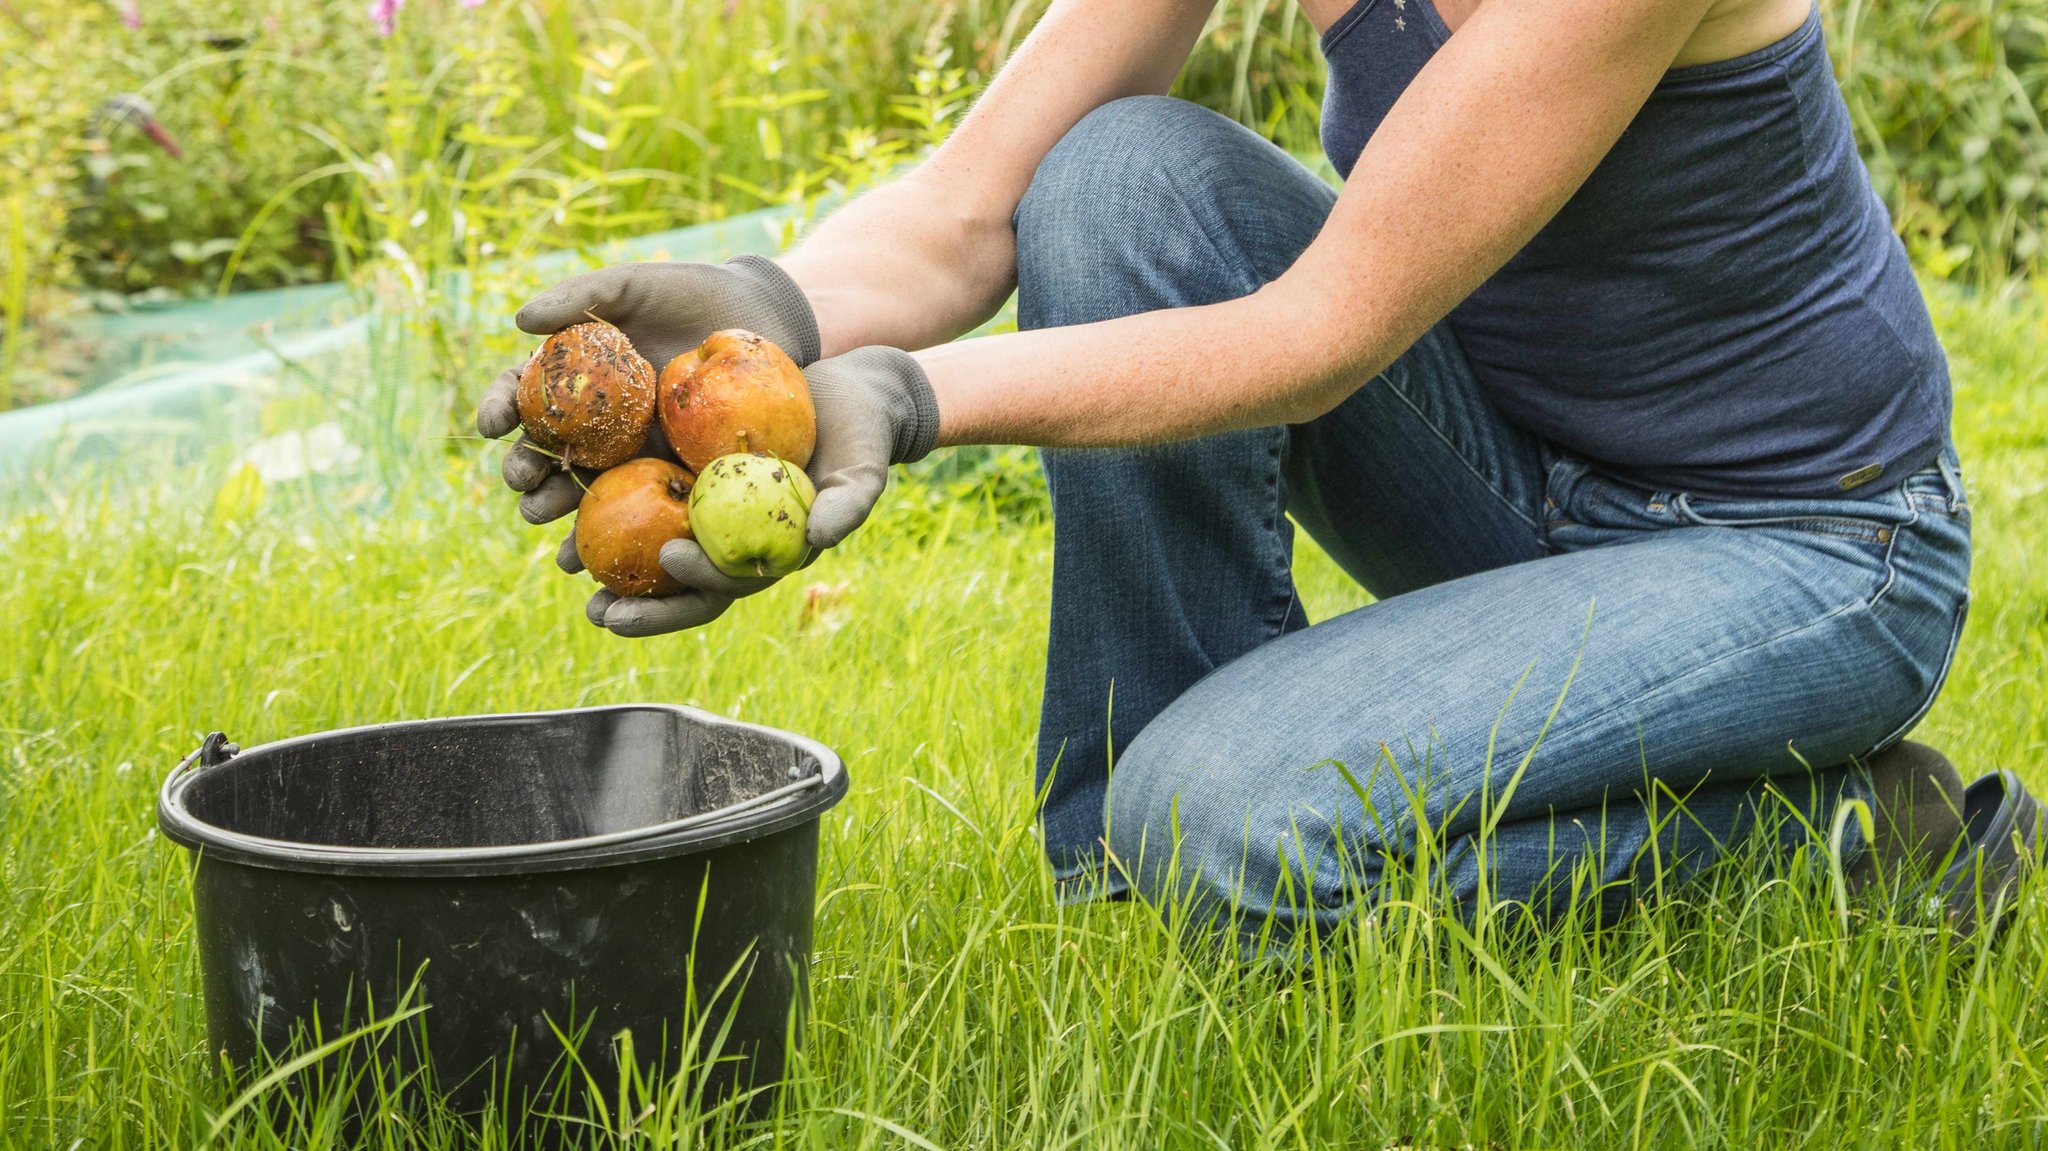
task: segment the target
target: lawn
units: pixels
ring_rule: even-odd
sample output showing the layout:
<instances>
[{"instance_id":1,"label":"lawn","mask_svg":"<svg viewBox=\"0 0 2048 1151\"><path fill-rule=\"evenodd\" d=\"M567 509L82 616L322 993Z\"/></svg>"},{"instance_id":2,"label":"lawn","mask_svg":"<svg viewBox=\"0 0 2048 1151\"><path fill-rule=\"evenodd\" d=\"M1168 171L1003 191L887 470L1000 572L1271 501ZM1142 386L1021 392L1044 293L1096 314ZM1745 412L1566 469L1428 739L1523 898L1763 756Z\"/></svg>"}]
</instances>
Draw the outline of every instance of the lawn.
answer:
<instances>
[{"instance_id":1,"label":"lawn","mask_svg":"<svg viewBox=\"0 0 2048 1151\"><path fill-rule=\"evenodd\" d=\"M320 1123L281 1139L260 1118L276 1093L248 1093L206 1048L186 857L154 831L157 784L209 729L248 744L364 722L632 701L680 702L813 735L844 755L853 791L825 820L809 1038L770 1121L749 1125L670 1106L594 1116L601 1147L1033 1148L1606 1147L2048 1148L2048 1046L2036 993L2048 971L2048 886L2030 891L1995 948L1840 912L1820 851L1769 877L1741 858L1609 929L1529 931L1510 909L1465 922L1419 885L1294 969L1248 968L1173 933L1145 906L1058 907L1034 839L1030 782L1052 545L1041 485L1021 451L900 477L875 521L812 570L695 634L627 642L583 623L586 582L553 569L558 530L525 527L494 477L499 447L444 435L519 338L494 321L568 255L601 257L598 243L771 206L808 213L933 147L1043 7L1042 0L486 0L480 5L414 0L381 36L359 0L0 0L0 410L90 387L58 322L81 309L329 279L372 315L366 337L281 369L252 436L334 420L369 451L354 475L251 486L224 424L187 419L221 456L152 432L105 469L0 483L0 1148L501 1148L506 1133L394 1110L348 1141ZM1877 5L1830 0L1829 38L1866 161L1929 288L1957 372L1957 432L1977 516L1976 602L1952 680L1919 732L1974 772L2005 765L2048 787L2048 290L2042 286L2048 0ZM1322 77L1312 30L1291 3L1223 0L1175 90L1311 152ZM1369 599L1305 541L1296 571L1314 619L1361 607ZM96 117L121 90L148 96L184 154Z\"/></svg>"},{"instance_id":2,"label":"lawn","mask_svg":"<svg viewBox=\"0 0 2048 1151\"><path fill-rule=\"evenodd\" d=\"M275 492L255 511L216 499L217 473L192 468L113 498L61 486L0 526L0 870L0 1145L41 1148L154 1148L198 1145L235 1094L205 1047L185 858L154 832L154 788L204 731L220 727L245 743L371 721L620 701L679 701L816 735L846 757L854 790L825 820L810 1040L772 1122L747 1128L661 1112L606 1146L996 1147L2039 1147L2048 1141L2048 1043L2037 993L2048 970L2048 895L2030 890L2004 939L1991 948L1837 913L1817 857L1768 882L1737 864L1604 932L1525 932L1507 911L1467 926L1421 895L1358 925L1302 971L1251 970L1176 937L1144 906L1057 907L1033 841L1030 772L1051 532L1029 483L922 480L894 487L881 517L806 575L741 605L711 629L655 641L621 641L582 622L585 582L551 568L556 532L523 526L489 476L497 447L462 441L429 456L395 497L355 505L346 491ZM1974 771L2004 764L2048 785L2048 515L2048 382L2039 366L2048 320L2037 305L1972 303L1943 290L1936 314L1958 370L1958 432L1978 516L1976 603L1952 682L1920 732ZM1307 544L1297 567L1316 619L1366 600ZM386 1116L363 1146L494 1146L496 1142ZM247 1110L226 1123L225 1146L277 1146ZM846 585L831 610L805 613L806 581Z\"/></svg>"}]
</instances>

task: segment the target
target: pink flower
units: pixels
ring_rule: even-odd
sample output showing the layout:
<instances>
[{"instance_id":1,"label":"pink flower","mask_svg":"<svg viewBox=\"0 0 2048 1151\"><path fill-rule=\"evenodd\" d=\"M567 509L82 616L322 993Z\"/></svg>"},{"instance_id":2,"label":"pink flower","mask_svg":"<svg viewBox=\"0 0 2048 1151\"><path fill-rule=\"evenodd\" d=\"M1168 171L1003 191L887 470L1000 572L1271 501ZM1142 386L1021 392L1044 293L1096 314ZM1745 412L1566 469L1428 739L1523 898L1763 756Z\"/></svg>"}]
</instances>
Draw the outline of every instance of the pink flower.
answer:
<instances>
[{"instance_id":1,"label":"pink flower","mask_svg":"<svg viewBox=\"0 0 2048 1151\"><path fill-rule=\"evenodd\" d=\"M397 15L404 5L405 0L372 0L368 7L368 15L377 28L380 36L389 37L394 33Z\"/></svg>"},{"instance_id":2,"label":"pink flower","mask_svg":"<svg viewBox=\"0 0 2048 1151\"><path fill-rule=\"evenodd\" d=\"M460 6L466 9L474 9L482 7L486 0L459 0Z\"/></svg>"}]
</instances>

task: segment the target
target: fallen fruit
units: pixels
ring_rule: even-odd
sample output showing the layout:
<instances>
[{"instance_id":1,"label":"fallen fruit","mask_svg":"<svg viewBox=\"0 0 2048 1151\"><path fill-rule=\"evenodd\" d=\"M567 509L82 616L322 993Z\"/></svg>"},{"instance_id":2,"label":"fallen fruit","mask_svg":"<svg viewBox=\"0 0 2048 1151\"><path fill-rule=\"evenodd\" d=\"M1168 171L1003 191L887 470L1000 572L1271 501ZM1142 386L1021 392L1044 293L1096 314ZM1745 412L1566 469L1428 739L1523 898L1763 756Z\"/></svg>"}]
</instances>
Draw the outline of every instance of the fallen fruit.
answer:
<instances>
[{"instance_id":1,"label":"fallen fruit","mask_svg":"<svg viewBox=\"0 0 2048 1151\"><path fill-rule=\"evenodd\" d=\"M642 450L655 414L656 375L652 365L639 354L621 332L606 323L588 322L571 326L549 337L523 367L516 402L524 432L535 445L573 465L601 470L623 464Z\"/></svg>"},{"instance_id":2,"label":"fallen fruit","mask_svg":"<svg viewBox=\"0 0 2048 1151\"><path fill-rule=\"evenodd\" d=\"M589 573L607 589L620 596L672 595L681 588L658 563L662 546L670 540L692 538L691 474L676 464L657 458L638 458L605 471L591 482L580 503L574 530L577 553Z\"/></svg>"},{"instance_id":3,"label":"fallen fruit","mask_svg":"<svg viewBox=\"0 0 2048 1151\"><path fill-rule=\"evenodd\" d=\"M816 492L806 473L792 463L766 452L728 454L713 460L700 476L690 495L693 536L719 571L732 576L784 576L798 569L808 557L807 520Z\"/></svg>"},{"instance_id":4,"label":"fallen fruit","mask_svg":"<svg viewBox=\"0 0 2048 1151\"><path fill-rule=\"evenodd\" d=\"M801 468L808 464L815 444L815 414L806 379L791 359L774 343L748 330L730 329L713 332L698 348L677 357L663 368L658 381L658 420L672 447L685 464L702 474L718 456L766 451Z\"/></svg>"}]
</instances>

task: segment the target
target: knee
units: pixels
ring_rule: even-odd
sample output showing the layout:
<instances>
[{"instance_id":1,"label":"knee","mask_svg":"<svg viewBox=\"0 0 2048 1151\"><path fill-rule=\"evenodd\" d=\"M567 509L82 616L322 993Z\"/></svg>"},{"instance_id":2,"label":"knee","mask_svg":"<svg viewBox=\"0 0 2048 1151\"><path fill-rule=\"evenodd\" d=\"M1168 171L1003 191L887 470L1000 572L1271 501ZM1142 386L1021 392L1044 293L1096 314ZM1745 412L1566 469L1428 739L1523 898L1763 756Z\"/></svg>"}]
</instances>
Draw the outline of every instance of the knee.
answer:
<instances>
[{"instance_id":1,"label":"knee","mask_svg":"<svg viewBox=\"0 0 2048 1151\"><path fill-rule=\"evenodd\" d=\"M1171 192L1152 176L1172 174L1172 160L1190 131L1200 132L1217 115L1183 100L1161 96L1133 96L1115 100L1091 111L1070 129L1041 161L1012 218L1022 247L1028 239L1034 248L1058 244L1075 228L1099 228L1104 217L1157 206L1160 193Z\"/></svg>"},{"instance_id":2,"label":"knee","mask_svg":"<svg viewBox=\"0 0 2048 1151\"><path fill-rule=\"evenodd\" d=\"M1042 159L1012 218L1016 235L1019 289L1027 297L1045 285L1069 291L1105 260L1128 259L1139 254L1135 243L1148 224L1176 210L1168 150L1191 122L1213 114L1184 101L1160 96L1138 96L1115 100L1088 113Z\"/></svg>"},{"instance_id":3,"label":"knee","mask_svg":"<svg viewBox=\"0 0 2048 1151\"><path fill-rule=\"evenodd\" d=\"M1323 794L1304 794L1302 785L1323 793L1322 781L1299 765L1281 762L1270 739L1192 721L1177 703L1141 732L1115 766L1110 782L1107 838L1114 862L1134 891L1179 924L1231 928L1240 936L1284 938L1305 927L1330 927L1372 881L1358 866L1375 855L1346 842L1358 830Z\"/></svg>"},{"instance_id":4,"label":"knee","mask_svg":"<svg viewBox=\"0 0 2048 1151\"><path fill-rule=\"evenodd\" d=\"M1220 267L1215 252L1220 237L1228 244L1232 174L1251 175L1263 161L1284 163L1284 157L1251 155L1272 146L1226 118L1186 101L1162 96L1136 96L1107 103L1086 115L1044 156L1014 214L1020 318L1026 327L1091 321L1178 303L1208 302L1248 292L1260 283L1255 269Z\"/></svg>"}]
</instances>

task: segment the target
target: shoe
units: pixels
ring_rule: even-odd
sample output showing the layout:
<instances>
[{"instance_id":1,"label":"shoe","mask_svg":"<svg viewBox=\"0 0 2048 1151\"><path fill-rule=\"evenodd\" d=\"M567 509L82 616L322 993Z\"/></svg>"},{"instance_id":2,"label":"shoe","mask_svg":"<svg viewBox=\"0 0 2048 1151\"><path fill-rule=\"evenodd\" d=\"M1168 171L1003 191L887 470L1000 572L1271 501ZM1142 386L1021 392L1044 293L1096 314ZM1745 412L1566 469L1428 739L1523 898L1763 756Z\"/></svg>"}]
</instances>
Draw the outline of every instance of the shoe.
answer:
<instances>
[{"instance_id":1,"label":"shoe","mask_svg":"<svg viewBox=\"0 0 2048 1151\"><path fill-rule=\"evenodd\" d=\"M1962 810L1967 846L1929 889L1929 907L1936 905L1957 936L1965 939L1986 928L1996 932L2010 911L2014 888L2026 872L2041 861L2042 805L2011 771L1996 771L1973 781L1964 792Z\"/></svg>"},{"instance_id":2,"label":"shoe","mask_svg":"<svg viewBox=\"0 0 2048 1151\"><path fill-rule=\"evenodd\" d=\"M1933 875L1948 863L1964 831L1963 816L1965 791L1960 773L1942 752L1922 744L1904 741L1869 757L1865 764L1872 787L1875 836L1846 875L1852 892L1859 893L1875 885L1897 883L1902 875L1916 881Z\"/></svg>"}]
</instances>

